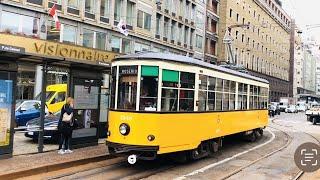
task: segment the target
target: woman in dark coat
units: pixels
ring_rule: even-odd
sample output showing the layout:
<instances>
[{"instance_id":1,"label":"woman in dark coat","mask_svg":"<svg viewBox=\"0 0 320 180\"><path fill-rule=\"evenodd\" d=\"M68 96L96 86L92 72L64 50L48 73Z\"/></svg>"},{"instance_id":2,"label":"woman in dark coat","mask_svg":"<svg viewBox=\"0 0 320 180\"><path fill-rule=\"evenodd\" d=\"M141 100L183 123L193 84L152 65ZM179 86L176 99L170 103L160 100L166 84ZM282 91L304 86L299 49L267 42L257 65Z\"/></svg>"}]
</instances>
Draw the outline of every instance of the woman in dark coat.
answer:
<instances>
[{"instance_id":1,"label":"woman in dark coat","mask_svg":"<svg viewBox=\"0 0 320 180\"><path fill-rule=\"evenodd\" d=\"M59 149L58 154L72 153L72 151L70 149L70 141L72 136L73 126L72 128L73 118L73 106L74 108L73 100L74 102L73 98L69 97L68 97L65 105L62 107L61 111L60 120L59 118L58 128L61 134L61 137L59 145Z\"/></svg>"}]
</instances>

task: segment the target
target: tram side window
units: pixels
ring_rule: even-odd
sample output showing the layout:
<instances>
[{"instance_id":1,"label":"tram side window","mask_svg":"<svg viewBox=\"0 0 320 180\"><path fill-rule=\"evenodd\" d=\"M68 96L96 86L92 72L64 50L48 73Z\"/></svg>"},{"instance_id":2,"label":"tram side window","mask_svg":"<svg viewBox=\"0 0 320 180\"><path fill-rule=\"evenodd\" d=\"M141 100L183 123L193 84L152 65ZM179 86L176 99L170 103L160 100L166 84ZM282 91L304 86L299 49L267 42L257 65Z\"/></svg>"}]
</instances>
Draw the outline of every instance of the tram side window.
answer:
<instances>
[{"instance_id":1,"label":"tram side window","mask_svg":"<svg viewBox=\"0 0 320 180\"><path fill-rule=\"evenodd\" d=\"M229 102L230 94L228 93L223 93L223 110L227 111L228 109L229 111Z\"/></svg>"},{"instance_id":2,"label":"tram side window","mask_svg":"<svg viewBox=\"0 0 320 180\"><path fill-rule=\"evenodd\" d=\"M216 81L216 91L218 91L222 92L223 90L223 80L219 78L217 78Z\"/></svg>"},{"instance_id":3,"label":"tram side window","mask_svg":"<svg viewBox=\"0 0 320 180\"><path fill-rule=\"evenodd\" d=\"M179 99L179 111L194 111L194 91L192 90L180 90Z\"/></svg>"},{"instance_id":4,"label":"tram side window","mask_svg":"<svg viewBox=\"0 0 320 180\"><path fill-rule=\"evenodd\" d=\"M250 95L249 100L249 107L250 109L254 109L254 86L252 85L250 85L250 93L249 97Z\"/></svg>"},{"instance_id":5,"label":"tram side window","mask_svg":"<svg viewBox=\"0 0 320 180\"><path fill-rule=\"evenodd\" d=\"M193 73L181 72L180 75L180 80L181 88L183 88L194 89L195 87L195 74Z\"/></svg>"},{"instance_id":6,"label":"tram side window","mask_svg":"<svg viewBox=\"0 0 320 180\"><path fill-rule=\"evenodd\" d=\"M215 96L216 96L215 92L208 92L208 105L209 111L214 111L215 109Z\"/></svg>"},{"instance_id":7,"label":"tram side window","mask_svg":"<svg viewBox=\"0 0 320 180\"><path fill-rule=\"evenodd\" d=\"M217 91L216 96L216 111L221 111L222 109L222 103L223 93L218 93Z\"/></svg>"},{"instance_id":8,"label":"tram side window","mask_svg":"<svg viewBox=\"0 0 320 180\"><path fill-rule=\"evenodd\" d=\"M111 108L115 108L115 98L116 84L117 68L115 65L113 68L112 66L112 70L111 83L111 105L110 103Z\"/></svg>"},{"instance_id":9,"label":"tram side window","mask_svg":"<svg viewBox=\"0 0 320 180\"><path fill-rule=\"evenodd\" d=\"M198 106L198 111L206 111L207 109L207 87L208 77L204 75L199 75L200 84L199 85L198 102L199 103Z\"/></svg>"},{"instance_id":10,"label":"tram side window","mask_svg":"<svg viewBox=\"0 0 320 180\"><path fill-rule=\"evenodd\" d=\"M230 81L230 91L229 89L230 93L230 99L229 110L235 110L235 102L236 104L235 99L236 93L235 95L236 89L236 82L234 81Z\"/></svg>"},{"instance_id":11,"label":"tram side window","mask_svg":"<svg viewBox=\"0 0 320 180\"><path fill-rule=\"evenodd\" d=\"M134 110L136 109L136 105L137 85L137 73L138 67L136 66L122 66L120 67L119 68L119 73L118 92L118 98L117 107L118 109L129 110Z\"/></svg>"},{"instance_id":12,"label":"tram side window","mask_svg":"<svg viewBox=\"0 0 320 180\"><path fill-rule=\"evenodd\" d=\"M141 80L140 99L140 105L139 110L150 111L156 111L157 109L158 86L158 82L159 68L155 66L142 66L141 69Z\"/></svg>"},{"instance_id":13,"label":"tram side window","mask_svg":"<svg viewBox=\"0 0 320 180\"><path fill-rule=\"evenodd\" d=\"M178 71L164 70L166 69L162 70L162 82L163 88L162 86L161 105L161 111L171 112L173 111L177 111L178 103L178 90L177 86L179 81L179 73Z\"/></svg>"},{"instance_id":14,"label":"tram side window","mask_svg":"<svg viewBox=\"0 0 320 180\"><path fill-rule=\"evenodd\" d=\"M216 95L214 91L216 90L216 78L212 77L209 77L208 80L208 105L209 111L214 111L215 109L215 99Z\"/></svg>"}]
</instances>

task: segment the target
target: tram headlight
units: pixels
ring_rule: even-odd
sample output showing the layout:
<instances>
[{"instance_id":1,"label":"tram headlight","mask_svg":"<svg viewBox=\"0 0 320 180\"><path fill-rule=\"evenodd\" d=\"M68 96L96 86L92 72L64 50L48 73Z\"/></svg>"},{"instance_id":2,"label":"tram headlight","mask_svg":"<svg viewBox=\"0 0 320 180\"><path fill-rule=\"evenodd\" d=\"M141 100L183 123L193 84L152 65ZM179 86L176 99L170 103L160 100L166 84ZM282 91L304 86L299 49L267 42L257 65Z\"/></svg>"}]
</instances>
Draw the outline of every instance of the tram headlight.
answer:
<instances>
[{"instance_id":1,"label":"tram headlight","mask_svg":"<svg viewBox=\"0 0 320 180\"><path fill-rule=\"evenodd\" d=\"M125 136L129 134L130 130L130 128L128 124L122 123L119 127L119 131L121 134Z\"/></svg>"}]
</instances>

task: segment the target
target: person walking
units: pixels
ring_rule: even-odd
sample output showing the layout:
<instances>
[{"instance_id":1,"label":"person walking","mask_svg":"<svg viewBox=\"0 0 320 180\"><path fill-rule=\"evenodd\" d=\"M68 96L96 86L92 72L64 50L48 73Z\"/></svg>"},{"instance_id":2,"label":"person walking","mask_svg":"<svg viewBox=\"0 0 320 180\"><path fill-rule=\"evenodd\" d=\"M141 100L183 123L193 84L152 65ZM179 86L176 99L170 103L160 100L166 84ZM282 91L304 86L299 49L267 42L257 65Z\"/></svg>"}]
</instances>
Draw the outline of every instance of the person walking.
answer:
<instances>
[{"instance_id":1,"label":"person walking","mask_svg":"<svg viewBox=\"0 0 320 180\"><path fill-rule=\"evenodd\" d=\"M58 153L60 154L70 153L74 152L70 150L70 142L72 135L73 127L73 114L74 102L73 98L69 97L68 97L66 101L66 104L62 107L59 121L58 126L59 131L61 134L59 146L59 150Z\"/></svg>"}]
</instances>

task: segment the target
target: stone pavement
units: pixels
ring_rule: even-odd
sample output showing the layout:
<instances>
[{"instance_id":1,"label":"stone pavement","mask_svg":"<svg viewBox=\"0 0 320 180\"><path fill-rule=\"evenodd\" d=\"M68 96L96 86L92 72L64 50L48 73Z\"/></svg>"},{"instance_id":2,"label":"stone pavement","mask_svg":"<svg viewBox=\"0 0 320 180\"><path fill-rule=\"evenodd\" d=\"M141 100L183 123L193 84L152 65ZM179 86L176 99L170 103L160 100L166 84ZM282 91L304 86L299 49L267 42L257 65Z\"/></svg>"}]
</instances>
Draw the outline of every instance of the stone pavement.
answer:
<instances>
[{"instance_id":1,"label":"stone pavement","mask_svg":"<svg viewBox=\"0 0 320 180\"><path fill-rule=\"evenodd\" d=\"M73 153L69 154L59 155L56 151L52 151L43 153L24 155L18 155L8 159L4 159L0 160L0 179L10 179L22 177L36 173L45 172L52 170L61 168L65 166L71 166L75 164L80 164L89 163L90 161L105 160L108 154L107 149L105 144L98 144L100 145L89 147L81 148L79 149L75 149Z\"/></svg>"}]
</instances>

